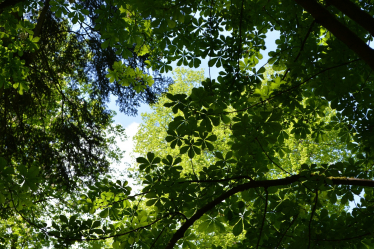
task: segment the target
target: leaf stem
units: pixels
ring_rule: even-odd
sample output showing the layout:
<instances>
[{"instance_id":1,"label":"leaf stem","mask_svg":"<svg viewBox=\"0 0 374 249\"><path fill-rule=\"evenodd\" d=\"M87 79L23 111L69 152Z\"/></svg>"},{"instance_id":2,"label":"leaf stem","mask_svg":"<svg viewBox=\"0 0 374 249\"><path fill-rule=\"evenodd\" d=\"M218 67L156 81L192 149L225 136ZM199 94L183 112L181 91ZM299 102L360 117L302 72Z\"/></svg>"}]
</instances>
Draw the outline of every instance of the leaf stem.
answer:
<instances>
[{"instance_id":1,"label":"leaf stem","mask_svg":"<svg viewBox=\"0 0 374 249\"><path fill-rule=\"evenodd\" d=\"M266 194L265 199L265 204L264 213L261 226L257 244L256 249L260 248L259 247L259 246L261 239L263 229L265 221L267 211L268 203L268 194L267 187L264 188Z\"/></svg>"}]
</instances>

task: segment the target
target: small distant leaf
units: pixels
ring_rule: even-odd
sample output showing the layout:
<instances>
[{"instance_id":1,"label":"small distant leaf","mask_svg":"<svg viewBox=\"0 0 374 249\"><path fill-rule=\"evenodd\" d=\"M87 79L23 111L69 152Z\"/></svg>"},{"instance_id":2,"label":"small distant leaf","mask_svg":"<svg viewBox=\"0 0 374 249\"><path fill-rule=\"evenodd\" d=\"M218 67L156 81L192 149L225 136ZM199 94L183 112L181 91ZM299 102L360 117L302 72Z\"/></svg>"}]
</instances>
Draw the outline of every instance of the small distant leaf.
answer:
<instances>
[{"instance_id":1,"label":"small distant leaf","mask_svg":"<svg viewBox=\"0 0 374 249\"><path fill-rule=\"evenodd\" d=\"M173 28L176 27L176 22L173 20L168 20L168 26L169 28Z\"/></svg>"},{"instance_id":2,"label":"small distant leaf","mask_svg":"<svg viewBox=\"0 0 374 249\"><path fill-rule=\"evenodd\" d=\"M222 160L224 159L223 154L220 152L216 152L215 155L216 157Z\"/></svg>"},{"instance_id":3,"label":"small distant leaf","mask_svg":"<svg viewBox=\"0 0 374 249\"><path fill-rule=\"evenodd\" d=\"M101 224L102 223L98 220L96 221L95 221L91 227L91 228L95 228L100 226Z\"/></svg>"}]
</instances>

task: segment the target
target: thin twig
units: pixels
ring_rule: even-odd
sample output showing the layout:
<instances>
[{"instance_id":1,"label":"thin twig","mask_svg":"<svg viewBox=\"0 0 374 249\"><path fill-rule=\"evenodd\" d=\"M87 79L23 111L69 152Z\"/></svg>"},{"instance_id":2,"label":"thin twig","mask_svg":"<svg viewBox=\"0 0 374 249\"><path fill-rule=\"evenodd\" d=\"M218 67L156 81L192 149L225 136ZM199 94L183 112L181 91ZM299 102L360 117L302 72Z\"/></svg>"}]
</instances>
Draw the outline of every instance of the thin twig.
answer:
<instances>
[{"instance_id":1,"label":"thin twig","mask_svg":"<svg viewBox=\"0 0 374 249\"><path fill-rule=\"evenodd\" d=\"M237 72L239 75L240 69L240 61L242 50L242 21L243 15L244 1L242 0L240 16L239 29L239 43L238 47L239 45L238 51L239 51L238 55L237 68Z\"/></svg>"},{"instance_id":2,"label":"thin twig","mask_svg":"<svg viewBox=\"0 0 374 249\"><path fill-rule=\"evenodd\" d=\"M199 181L199 178L198 178L196 173L195 172L193 163L191 158L190 157L190 161L193 173L195 177L197 182Z\"/></svg>"},{"instance_id":3,"label":"thin twig","mask_svg":"<svg viewBox=\"0 0 374 249\"><path fill-rule=\"evenodd\" d=\"M13 207L16 213L18 213L22 218L24 220L30 225L33 227L35 227L41 230L47 235L49 235L47 231L45 231L45 229L40 227L36 224L32 222L28 219L23 216L17 209L15 204L14 201L11 189L8 189L9 192L11 196L11 201L13 205Z\"/></svg>"},{"instance_id":4,"label":"thin twig","mask_svg":"<svg viewBox=\"0 0 374 249\"><path fill-rule=\"evenodd\" d=\"M150 248L151 249L152 249L155 244L160 237L164 230L165 230L166 226L165 225L157 237L152 244Z\"/></svg>"},{"instance_id":5,"label":"thin twig","mask_svg":"<svg viewBox=\"0 0 374 249\"><path fill-rule=\"evenodd\" d=\"M308 249L310 248L311 236L311 224L313 217L315 213L316 208L318 199L318 190L316 190L315 202L312 210L311 216L310 218L308 227L309 233Z\"/></svg>"},{"instance_id":6,"label":"thin twig","mask_svg":"<svg viewBox=\"0 0 374 249\"><path fill-rule=\"evenodd\" d=\"M283 233L281 238L276 247L276 248L280 248L279 247L283 239L288 231L292 226L294 222L295 222L298 217L298 215L296 215L293 219L290 224L287 228L285 232Z\"/></svg>"},{"instance_id":7,"label":"thin twig","mask_svg":"<svg viewBox=\"0 0 374 249\"><path fill-rule=\"evenodd\" d=\"M265 151L258 139L257 136L255 139L258 143L260 146L262 150L270 161L280 169L285 172L291 175L292 175L292 174L284 169L272 160Z\"/></svg>"},{"instance_id":8,"label":"thin twig","mask_svg":"<svg viewBox=\"0 0 374 249\"><path fill-rule=\"evenodd\" d=\"M303 51L306 41L310 34L312 30L313 26L316 21L314 19L310 26L305 37L304 36L304 40L302 42L301 47L298 54L295 59L294 62L296 62L301 54L302 50ZM282 79L283 80L284 80L290 70L290 68L288 68L285 73Z\"/></svg>"},{"instance_id":9,"label":"thin twig","mask_svg":"<svg viewBox=\"0 0 374 249\"><path fill-rule=\"evenodd\" d=\"M343 241L356 239L368 236L372 236L372 233L366 233L364 234L352 237L345 238L339 239L311 239L314 241L336 241L334 242L339 241Z\"/></svg>"},{"instance_id":10,"label":"thin twig","mask_svg":"<svg viewBox=\"0 0 374 249\"><path fill-rule=\"evenodd\" d=\"M260 248L259 247L259 244L261 239L263 228L265 222L266 212L267 214L268 198L268 194L267 187L264 188L266 194L265 203L264 213L262 222L260 230L260 234L259 235L257 244L256 249Z\"/></svg>"}]
</instances>

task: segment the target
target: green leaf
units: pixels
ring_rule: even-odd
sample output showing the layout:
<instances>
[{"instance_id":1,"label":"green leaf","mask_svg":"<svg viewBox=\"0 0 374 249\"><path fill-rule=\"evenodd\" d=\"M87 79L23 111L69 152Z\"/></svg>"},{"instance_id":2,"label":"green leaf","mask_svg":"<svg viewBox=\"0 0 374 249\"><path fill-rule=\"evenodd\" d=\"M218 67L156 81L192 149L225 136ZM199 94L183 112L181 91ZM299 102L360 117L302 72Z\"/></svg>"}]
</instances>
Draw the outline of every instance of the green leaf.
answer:
<instances>
[{"instance_id":1,"label":"green leaf","mask_svg":"<svg viewBox=\"0 0 374 249\"><path fill-rule=\"evenodd\" d=\"M139 158L136 158L137 163L148 164L149 163L147 159L142 157L137 157Z\"/></svg>"},{"instance_id":2,"label":"green leaf","mask_svg":"<svg viewBox=\"0 0 374 249\"><path fill-rule=\"evenodd\" d=\"M172 29L172 28L176 27L176 22L173 20L168 20L168 27Z\"/></svg>"},{"instance_id":3,"label":"green leaf","mask_svg":"<svg viewBox=\"0 0 374 249\"><path fill-rule=\"evenodd\" d=\"M148 152L147 155L148 161L151 162L152 162L155 156L154 153L150 152Z\"/></svg>"},{"instance_id":4,"label":"green leaf","mask_svg":"<svg viewBox=\"0 0 374 249\"><path fill-rule=\"evenodd\" d=\"M33 37L31 41L34 43L35 43L39 42L40 38L41 37Z\"/></svg>"},{"instance_id":5,"label":"green leaf","mask_svg":"<svg viewBox=\"0 0 374 249\"><path fill-rule=\"evenodd\" d=\"M95 221L91 227L91 228L95 228L101 226L101 221L97 220L98 221Z\"/></svg>"},{"instance_id":6,"label":"green leaf","mask_svg":"<svg viewBox=\"0 0 374 249\"><path fill-rule=\"evenodd\" d=\"M184 154L188 151L190 147L189 146L185 146L180 149L180 154Z\"/></svg>"},{"instance_id":7,"label":"green leaf","mask_svg":"<svg viewBox=\"0 0 374 249\"><path fill-rule=\"evenodd\" d=\"M66 216L62 215L60 215L60 220L65 223L68 223L68 220Z\"/></svg>"},{"instance_id":8,"label":"green leaf","mask_svg":"<svg viewBox=\"0 0 374 249\"><path fill-rule=\"evenodd\" d=\"M72 18L72 23L75 24L78 22L78 15L74 15L73 20Z\"/></svg>"},{"instance_id":9,"label":"green leaf","mask_svg":"<svg viewBox=\"0 0 374 249\"><path fill-rule=\"evenodd\" d=\"M231 121L230 117L229 117L225 115L221 115L221 119L223 123L227 124L231 122Z\"/></svg>"},{"instance_id":10,"label":"green leaf","mask_svg":"<svg viewBox=\"0 0 374 249\"><path fill-rule=\"evenodd\" d=\"M188 157L192 159L195 155L195 151L193 149L189 149L188 152Z\"/></svg>"},{"instance_id":11,"label":"green leaf","mask_svg":"<svg viewBox=\"0 0 374 249\"><path fill-rule=\"evenodd\" d=\"M146 203L146 206L152 206L159 200L157 199L150 199L152 200L148 200Z\"/></svg>"},{"instance_id":12,"label":"green leaf","mask_svg":"<svg viewBox=\"0 0 374 249\"><path fill-rule=\"evenodd\" d=\"M105 218L109 216L109 209L107 208L105 209L99 213L99 215L101 218Z\"/></svg>"},{"instance_id":13,"label":"green leaf","mask_svg":"<svg viewBox=\"0 0 374 249\"><path fill-rule=\"evenodd\" d=\"M206 139L206 140L211 141L213 142L217 140L217 136L216 135L212 135L207 138Z\"/></svg>"},{"instance_id":14,"label":"green leaf","mask_svg":"<svg viewBox=\"0 0 374 249\"><path fill-rule=\"evenodd\" d=\"M109 46L110 40L106 40L101 44L101 48L104 49L105 49Z\"/></svg>"},{"instance_id":15,"label":"green leaf","mask_svg":"<svg viewBox=\"0 0 374 249\"><path fill-rule=\"evenodd\" d=\"M239 236L243 231L243 222L240 220L233 228L233 232L234 236Z\"/></svg>"},{"instance_id":16,"label":"green leaf","mask_svg":"<svg viewBox=\"0 0 374 249\"><path fill-rule=\"evenodd\" d=\"M210 223L209 219L208 221L205 221L201 223L197 229L199 232L206 232L207 229L210 224Z\"/></svg>"}]
</instances>

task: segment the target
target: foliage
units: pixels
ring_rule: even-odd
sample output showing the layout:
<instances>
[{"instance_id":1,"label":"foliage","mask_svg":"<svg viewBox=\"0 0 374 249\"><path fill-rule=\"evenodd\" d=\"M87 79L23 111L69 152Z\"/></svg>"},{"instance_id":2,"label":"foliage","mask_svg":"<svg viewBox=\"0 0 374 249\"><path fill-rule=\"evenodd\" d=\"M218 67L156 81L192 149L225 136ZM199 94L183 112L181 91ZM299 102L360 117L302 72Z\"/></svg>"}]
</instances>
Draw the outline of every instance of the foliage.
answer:
<instances>
[{"instance_id":1,"label":"foliage","mask_svg":"<svg viewBox=\"0 0 374 249\"><path fill-rule=\"evenodd\" d=\"M171 83L170 79L163 78L155 71L152 78L146 70L147 51L134 42L123 48L120 54L115 44L105 44L105 33L98 19L98 14L105 1L72 1L68 2L48 0L44 1L6 1L0 1L0 174L0 195L2 246L25 248L29 246L39 247L48 245L45 220L61 211L55 207L55 203L65 203L72 212L69 205L77 198L70 194L85 185L90 185L96 182L102 174L108 173L110 162L120 160L122 153L115 143L115 137L124 137L124 128L113 124L113 112L107 109L106 104L109 100L109 95L119 98L118 102L121 111L133 116L140 103L154 103L157 95ZM149 28L143 27L140 32L149 32ZM44 230L44 235L37 234ZM20 239L33 237L29 240Z\"/></svg>"},{"instance_id":2,"label":"foliage","mask_svg":"<svg viewBox=\"0 0 374 249\"><path fill-rule=\"evenodd\" d=\"M373 5L365 1L268 0L196 1L131 1L109 1L95 12L95 23L105 41L102 48L113 46L125 57L130 44L137 54L149 53L147 65L162 72L171 70L170 62L191 67L199 67L203 58L208 59L208 66L220 68L218 79L207 78L191 90L180 88L181 92L172 89L160 100L167 109L157 105L154 120L159 120L161 131L156 135L150 129L151 119L138 138L149 137L149 152L139 150L142 154L137 160L142 191L132 195L126 181L114 181L105 177L87 189L81 189L82 196L70 196L67 202L74 204L69 211L76 214L54 218L54 226L45 228L44 235L54 237L59 245L67 246L77 241L113 240L112 248L284 248L373 248L373 207L373 122L372 107L374 57L373 51L368 45L374 33ZM275 51L269 51L268 67L258 65L265 47L266 34L274 29L280 33ZM143 77L143 73L127 74L127 66L110 69L108 77L129 84L128 74ZM26 177L35 175L32 168L25 170L20 166L20 174ZM56 1L54 12L63 13L68 9ZM360 197L360 203L353 204L355 195ZM227 239L233 243L223 244L221 238ZM166 141L170 149L163 150Z\"/></svg>"}]
</instances>

